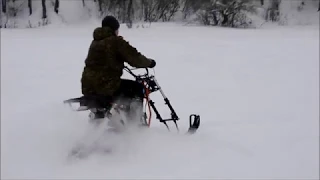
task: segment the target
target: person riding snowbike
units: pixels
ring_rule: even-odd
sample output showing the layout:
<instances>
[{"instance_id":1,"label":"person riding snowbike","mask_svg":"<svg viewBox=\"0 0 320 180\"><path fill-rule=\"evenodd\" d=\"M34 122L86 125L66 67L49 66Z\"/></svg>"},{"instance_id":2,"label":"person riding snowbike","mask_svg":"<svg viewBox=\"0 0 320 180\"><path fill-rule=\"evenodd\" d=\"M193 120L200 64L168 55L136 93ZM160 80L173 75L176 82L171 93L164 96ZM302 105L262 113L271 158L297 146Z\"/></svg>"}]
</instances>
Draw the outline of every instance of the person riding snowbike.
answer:
<instances>
[{"instance_id":1,"label":"person riding snowbike","mask_svg":"<svg viewBox=\"0 0 320 180\"><path fill-rule=\"evenodd\" d=\"M82 94L86 97L93 99L94 98L99 107L106 108L111 108L110 103L120 99L132 102L137 102L139 108L142 108L144 94L143 93L144 89L143 85L135 81L125 79L121 79L123 72L125 62L129 64L130 66L138 68L153 68L156 64L155 60L148 58L139 52L136 48L132 46L119 35L119 29L120 25L117 19L112 16L106 16L102 21L102 26L94 29L93 34L93 39L89 48L81 78L81 84ZM94 119L105 118L105 111L96 111Z\"/></svg>"}]
</instances>

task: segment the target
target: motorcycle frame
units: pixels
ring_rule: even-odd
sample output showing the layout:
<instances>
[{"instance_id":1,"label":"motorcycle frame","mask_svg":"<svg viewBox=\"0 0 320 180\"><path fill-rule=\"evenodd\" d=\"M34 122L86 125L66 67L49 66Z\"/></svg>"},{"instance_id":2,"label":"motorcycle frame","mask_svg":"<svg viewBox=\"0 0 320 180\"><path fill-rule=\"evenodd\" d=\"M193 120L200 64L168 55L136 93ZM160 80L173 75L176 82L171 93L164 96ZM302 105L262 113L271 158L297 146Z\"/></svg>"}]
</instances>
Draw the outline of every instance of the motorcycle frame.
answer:
<instances>
[{"instance_id":1,"label":"motorcycle frame","mask_svg":"<svg viewBox=\"0 0 320 180\"><path fill-rule=\"evenodd\" d=\"M147 67L146 69L147 73L143 75L136 75L127 67L124 68L124 69L135 78L137 82L142 83L146 83L147 87L151 94L152 93L158 91L160 92L163 98L165 105L167 105L167 106L171 112L171 117L169 118L164 119L160 114L158 110L155 105L155 103L152 99L148 98L148 102L152 108L156 115L156 119L157 119L166 126L169 131L170 131L170 129L167 123L169 121L173 121L178 132L179 130L179 128L177 122L179 119L179 118L170 101L165 94L155 77L156 76L150 75L149 74Z\"/></svg>"}]
</instances>

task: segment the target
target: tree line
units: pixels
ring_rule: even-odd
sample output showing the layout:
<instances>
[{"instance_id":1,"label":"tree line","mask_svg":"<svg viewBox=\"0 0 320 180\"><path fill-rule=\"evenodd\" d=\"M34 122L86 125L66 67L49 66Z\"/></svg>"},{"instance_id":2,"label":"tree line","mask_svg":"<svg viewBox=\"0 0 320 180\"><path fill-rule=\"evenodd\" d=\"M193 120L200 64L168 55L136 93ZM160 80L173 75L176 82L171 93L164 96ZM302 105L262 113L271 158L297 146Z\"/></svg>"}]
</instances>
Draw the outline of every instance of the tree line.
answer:
<instances>
[{"instance_id":1,"label":"tree line","mask_svg":"<svg viewBox=\"0 0 320 180\"><path fill-rule=\"evenodd\" d=\"M114 15L119 19L121 23L126 23L129 28L132 27L132 24L137 21L148 22L167 22L172 20L178 12L182 14L182 20L185 20L193 16L196 21L206 25L220 26L237 27L246 27L250 26L251 21L246 14L248 12L254 13L256 10L255 6L263 6L267 1L269 5L265 18L266 20L277 21L279 16L279 5L282 0L81 0L84 8L88 2L93 2L97 7L99 16L102 17L106 15ZM0 0L2 5L2 13L6 14L9 17L16 17L20 10L19 7L8 6L9 3L13 4L20 0ZM47 17L47 2L50 1L53 5L49 7L53 9L55 13L59 14L60 0L40 0L42 5L42 18L44 21ZM27 6L29 15L33 15L33 2L38 0L27 0ZM302 4L309 0L301 0ZM320 0L319 3L318 11L320 11Z\"/></svg>"}]
</instances>

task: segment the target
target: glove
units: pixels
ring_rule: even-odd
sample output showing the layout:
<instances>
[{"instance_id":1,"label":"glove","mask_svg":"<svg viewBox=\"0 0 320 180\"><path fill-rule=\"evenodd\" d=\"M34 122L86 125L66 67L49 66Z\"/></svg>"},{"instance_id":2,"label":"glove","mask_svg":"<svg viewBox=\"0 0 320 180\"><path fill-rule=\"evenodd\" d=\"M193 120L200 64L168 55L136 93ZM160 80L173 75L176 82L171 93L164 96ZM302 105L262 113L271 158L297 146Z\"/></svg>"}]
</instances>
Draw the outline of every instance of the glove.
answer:
<instances>
[{"instance_id":1,"label":"glove","mask_svg":"<svg viewBox=\"0 0 320 180\"><path fill-rule=\"evenodd\" d=\"M151 62L151 65L150 63L149 68L153 68L157 65L156 64L155 60L151 59L150 58Z\"/></svg>"}]
</instances>

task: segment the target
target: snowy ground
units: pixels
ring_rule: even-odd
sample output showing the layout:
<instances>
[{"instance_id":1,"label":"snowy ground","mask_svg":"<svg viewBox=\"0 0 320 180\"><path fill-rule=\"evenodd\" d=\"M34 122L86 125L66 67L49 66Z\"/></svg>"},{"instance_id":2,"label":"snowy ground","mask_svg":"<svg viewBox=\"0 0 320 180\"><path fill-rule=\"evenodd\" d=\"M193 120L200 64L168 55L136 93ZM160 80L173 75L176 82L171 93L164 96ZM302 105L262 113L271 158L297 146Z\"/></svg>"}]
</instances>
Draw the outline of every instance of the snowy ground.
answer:
<instances>
[{"instance_id":1,"label":"snowy ground","mask_svg":"<svg viewBox=\"0 0 320 180\"><path fill-rule=\"evenodd\" d=\"M166 133L165 127L153 119L152 128L140 135L124 137L117 147L123 147L113 154L93 156L89 159L71 163L66 160L67 153L77 140L83 136L87 126L87 113L72 113L68 106L63 105L62 101L69 98L80 96L80 80L83 64L92 35L93 26L57 27L35 29L1 30L1 179L17 178L23 179L30 178L156 178L204 178L261 179L282 178L319 179L319 27L272 28L249 30L197 27L186 27L171 25L156 25L146 29L121 30L121 34L147 56L156 59L158 63L155 72L159 82L181 119L180 124L182 130L187 130L189 113L197 113L201 115L202 124L197 134L193 136L176 135L176 133ZM155 94L152 97L164 115L169 115L160 96Z\"/></svg>"}]
</instances>

